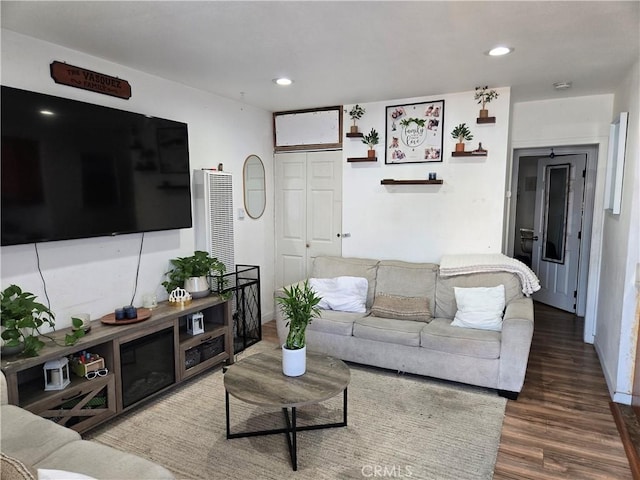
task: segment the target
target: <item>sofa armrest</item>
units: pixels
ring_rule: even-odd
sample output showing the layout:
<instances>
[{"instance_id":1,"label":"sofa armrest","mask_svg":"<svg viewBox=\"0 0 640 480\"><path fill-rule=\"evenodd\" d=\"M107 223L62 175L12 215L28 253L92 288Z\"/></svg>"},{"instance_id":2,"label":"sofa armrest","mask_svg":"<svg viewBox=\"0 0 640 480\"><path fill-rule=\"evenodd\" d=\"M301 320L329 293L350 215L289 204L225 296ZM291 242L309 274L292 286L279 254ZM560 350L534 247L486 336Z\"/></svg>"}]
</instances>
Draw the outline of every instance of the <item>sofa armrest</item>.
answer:
<instances>
[{"instance_id":1,"label":"sofa armrest","mask_svg":"<svg viewBox=\"0 0 640 480\"><path fill-rule=\"evenodd\" d=\"M512 301L507 305L502 326L499 377L499 389L510 392L520 392L523 386L533 333L534 325L534 317L533 300L527 296Z\"/></svg>"},{"instance_id":2,"label":"sofa armrest","mask_svg":"<svg viewBox=\"0 0 640 480\"><path fill-rule=\"evenodd\" d=\"M4 372L0 371L0 405L3 405L8 404L8 387L6 377L5 378Z\"/></svg>"}]
</instances>

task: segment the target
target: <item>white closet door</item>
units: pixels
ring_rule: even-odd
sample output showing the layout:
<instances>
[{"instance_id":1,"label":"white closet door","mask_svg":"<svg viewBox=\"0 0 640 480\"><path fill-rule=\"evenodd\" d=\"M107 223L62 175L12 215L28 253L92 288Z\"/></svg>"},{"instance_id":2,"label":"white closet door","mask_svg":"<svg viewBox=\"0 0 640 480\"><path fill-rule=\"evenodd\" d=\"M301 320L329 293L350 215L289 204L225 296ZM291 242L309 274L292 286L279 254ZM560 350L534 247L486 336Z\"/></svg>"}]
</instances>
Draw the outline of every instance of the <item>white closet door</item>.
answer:
<instances>
[{"instance_id":1,"label":"white closet door","mask_svg":"<svg viewBox=\"0 0 640 480\"><path fill-rule=\"evenodd\" d=\"M307 277L313 257L320 255L341 255L342 163L342 155L340 151L306 152L277 154L275 158L276 212L276 282L277 286L287 285Z\"/></svg>"}]
</instances>

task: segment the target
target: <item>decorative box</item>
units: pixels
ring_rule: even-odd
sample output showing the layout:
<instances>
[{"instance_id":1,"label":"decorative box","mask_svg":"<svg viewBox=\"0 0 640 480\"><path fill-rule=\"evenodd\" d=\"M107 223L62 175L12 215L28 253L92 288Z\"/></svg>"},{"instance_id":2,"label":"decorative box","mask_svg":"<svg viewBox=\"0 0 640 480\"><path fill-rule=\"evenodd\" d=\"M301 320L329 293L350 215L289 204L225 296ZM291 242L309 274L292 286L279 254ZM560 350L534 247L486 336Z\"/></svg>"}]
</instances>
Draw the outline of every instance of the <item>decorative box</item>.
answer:
<instances>
[{"instance_id":1,"label":"decorative box","mask_svg":"<svg viewBox=\"0 0 640 480\"><path fill-rule=\"evenodd\" d=\"M105 368L105 362L103 358L99 357L98 358L86 363L82 363L79 361L79 357L73 357L71 361L71 368L74 373L79 377L83 377L89 372Z\"/></svg>"}]
</instances>

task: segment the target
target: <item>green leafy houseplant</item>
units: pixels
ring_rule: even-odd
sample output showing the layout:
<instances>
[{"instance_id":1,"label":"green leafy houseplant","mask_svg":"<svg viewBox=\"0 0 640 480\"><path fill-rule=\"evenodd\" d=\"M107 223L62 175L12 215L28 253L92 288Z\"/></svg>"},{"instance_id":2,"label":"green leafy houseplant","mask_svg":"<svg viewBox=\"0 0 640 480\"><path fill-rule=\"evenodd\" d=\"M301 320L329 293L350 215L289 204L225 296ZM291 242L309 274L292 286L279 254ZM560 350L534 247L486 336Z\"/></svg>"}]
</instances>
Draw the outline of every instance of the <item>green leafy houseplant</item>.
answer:
<instances>
[{"instance_id":1,"label":"green leafy houseplant","mask_svg":"<svg viewBox=\"0 0 640 480\"><path fill-rule=\"evenodd\" d=\"M45 344L39 337L43 336L57 344L54 338L40 333L40 329L44 324L54 328L55 324L54 320L55 316L47 306L35 301L36 296L29 292L25 292L18 285L11 285L0 293L0 320L3 330L1 337L5 342L4 347L17 347L24 345L22 355L28 357L36 356ZM65 345L74 345L85 333L82 327L82 319L72 318L72 324L77 330L65 335Z\"/></svg>"},{"instance_id":2,"label":"green leafy houseplant","mask_svg":"<svg viewBox=\"0 0 640 480\"><path fill-rule=\"evenodd\" d=\"M304 348L306 344L306 329L313 319L320 315L320 310L317 306L322 298L316 295L316 293L309 285L307 280L302 285L296 284L284 289L284 296L275 298L287 320L287 327L289 327L289 332L285 344L285 348L292 350Z\"/></svg>"},{"instance_id":3,"label":"green leafy houseplant","mask_svg":"<svg viewBox=\"0 0 640 480\"><path fill-rule=\"evenodd\" d=\"M475 92L474 99L478 101L477 103L482 105L482 110L485 110L485 105L495 99L500 95L494 90L489 90L487 85L483 87L476 87Z\"/></svg>"},{"instance_id":4,"label":"green leafy houseplant","mask_svg":"<svg viewBox=\"0 0 640 480\"><path fill-rule=\"evenodd\" d=\"M165 273L169 279L161 283L169 294L177 287L183 288L185 280L191 277L210 276L214 271L219 275L224 274L226 269L224 264L214 257L211 257L207 252L201 251L195 251L193 256L181 257L169 260L173 267L173 269Z\"/></svg>"},{"instance_id":5,"label":"green leafy houseplant","mask_svg":"<svg viewBox=\"0 0 640 480\"><path fill-rule=\"evenodd\" d=\"M352 120L353 120L353 124L355 125L357 120L359 120L364 115L365 111L365 109L357 104L349 111L349 115Z\"/></svg>"},{"instance_id":6,"label":"green leafy houseplant","mask_svg":"<svg viewBox=\"0 0 640 480\"><path fill-rule=\"evenodd\" d=\"M372 149L373 151L374 146L378 144L379 142L379 136L378 132L374 129L372 128L370 133L364 136L362 140L363 143L368 145L371 151Z\"/></svg>"},{"instance_id":7,"label":"green leafy houseplant","mask_svg":"<svg viewBox=\"0 0 640 480\"><path fill-rule=\"evenodd\" d=\"M473 135L471 134L470 130L466 125L466 123L461 123L453 129L451 134L452 138L457 139L459 143L464 143L465 141L469 141L473 139Z\"/></svg>"}]
</instances>

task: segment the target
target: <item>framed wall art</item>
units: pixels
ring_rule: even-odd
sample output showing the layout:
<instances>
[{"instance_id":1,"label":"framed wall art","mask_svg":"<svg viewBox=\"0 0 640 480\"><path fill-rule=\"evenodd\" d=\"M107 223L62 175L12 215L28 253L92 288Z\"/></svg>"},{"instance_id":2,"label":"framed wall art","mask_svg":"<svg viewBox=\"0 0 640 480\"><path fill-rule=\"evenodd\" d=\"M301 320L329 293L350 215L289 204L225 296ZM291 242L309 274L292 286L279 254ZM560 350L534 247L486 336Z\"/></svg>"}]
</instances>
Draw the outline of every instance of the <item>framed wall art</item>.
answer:
<instances>
[{"instance_id":1,"label":"framed wall art","mask_svg":"<svg viewBox=\"0 0 640 480\"><path fill-rule=\"evenodd\" d=\"M625 158L628 112L621 112L610 126L609 144L605 188L605 209L616 215L621 214L622 197L623 177Z\"/></svg>"},{"instance_id":2,"label":"framed wall art","mask_svg":"<svg viewBox=\"0 0 640 480\"><path fill-rule=\"evenodd\" d=\"M385 164L394 164L436 162L442 162L444 115L444 100L438 100L411 104L388 106L386 110L386 133Z\"/></svg>"}]
</instances>

